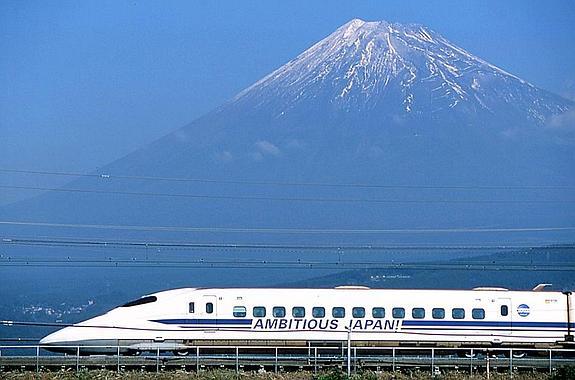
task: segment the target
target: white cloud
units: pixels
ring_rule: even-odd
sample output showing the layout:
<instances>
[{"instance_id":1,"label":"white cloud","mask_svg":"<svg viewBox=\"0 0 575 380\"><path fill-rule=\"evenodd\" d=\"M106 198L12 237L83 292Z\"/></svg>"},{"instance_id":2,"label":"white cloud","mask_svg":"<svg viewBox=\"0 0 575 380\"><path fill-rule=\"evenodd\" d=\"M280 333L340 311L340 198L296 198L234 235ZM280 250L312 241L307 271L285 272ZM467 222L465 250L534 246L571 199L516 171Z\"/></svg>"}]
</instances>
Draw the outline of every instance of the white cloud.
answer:
<instances>
[{"instance_id":1,"label":"white cloud","mask_svg":"<svg viewBox=\"0 0 575 380\"><path fill-rule=\"evenodd\" d=\"M575 109L573 109L557 115L553 115L548 121L546 125L549 129L553 129L565 131L575 131Z\"/></svg>"},{"instance_id":2,"label":"white cloud","mask_svg":"<svg viewBox=\"0 0 575 380\"><path fill-rule=\"evenodd\" d=\"M279 156L281 155L281 151L277 146L270 142L265 140L260 140L255 143L256 147L259 151L260 153L264 155Z\"/></svg>"},{"instance_id":3,"label":"white cloud","mask_svg":"<svg viewBox=\"0 0 575 380\"><path fill-rule=\"evenodd\" d=\"M233 161L234 157L232 153L226 150L227 151L223 151L216 154L216 158L218 161L225 162L229 162Z\"/></svg>"},{"instance_id":4,"label":"white cloud","mask_svg":"<svg viewBox=\"0 0 575 380\"><path fill-rule=\"evenodd\" d=\"M518 128L509 128L500 132L502 136L503 136L506 138L513 139L520 136L521 130Z\"/></svg>"}]
</instances>

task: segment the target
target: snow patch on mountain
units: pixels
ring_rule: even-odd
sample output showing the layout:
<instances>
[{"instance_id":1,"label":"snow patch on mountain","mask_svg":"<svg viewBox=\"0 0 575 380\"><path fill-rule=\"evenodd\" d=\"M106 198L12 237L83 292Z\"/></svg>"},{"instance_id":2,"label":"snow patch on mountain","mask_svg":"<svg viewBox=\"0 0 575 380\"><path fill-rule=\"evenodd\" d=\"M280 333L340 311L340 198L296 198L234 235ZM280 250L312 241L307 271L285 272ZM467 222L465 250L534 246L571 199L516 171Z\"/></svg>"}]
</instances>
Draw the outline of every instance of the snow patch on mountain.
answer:
<instances>
[{"instance_id":1,"label":"snow patch on mountain","mask_svg":"<svg viewBox=\"0 0 575 380\"><path fill-rule=\"evenodd\" d=\"M355 111L364 111L372 109L385 109L392 114L424 114L462 108L462 112L488 113L493 114L498 106L505 104L518 110L537 123L544 123L547 118L569 109L570 104L555 101L560 97L554 96L460 48L429 28L415 24L389 23L385 21L371 22L354 19L339 28L329 36L317 43L294 59L265 77L240 93L234 98L234 102L251 102L256 109L275 102L276 116L283 116L308 100L321 101L336 110Z\"/></svg>"}]
</instances>

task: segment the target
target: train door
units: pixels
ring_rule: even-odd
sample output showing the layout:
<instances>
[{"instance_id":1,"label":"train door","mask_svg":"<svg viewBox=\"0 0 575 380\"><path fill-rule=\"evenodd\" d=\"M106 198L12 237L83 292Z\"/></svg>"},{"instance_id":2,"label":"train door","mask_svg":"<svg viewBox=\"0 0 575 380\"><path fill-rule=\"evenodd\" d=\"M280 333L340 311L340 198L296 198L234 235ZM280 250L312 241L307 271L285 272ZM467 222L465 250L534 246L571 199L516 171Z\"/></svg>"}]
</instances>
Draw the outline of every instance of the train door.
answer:
<instances>
[{"instance_id":1,"label":"train door","mask_svg":"<svg viewBox=\"0 0 575 380\"><path fill-rule=\"evenodd\" d=\"M206 320L210 320L209 324L213 324L215 328L217 324L217 317L218 313L217 306L217 296L213 295L204 295L203 298L203 310L202 310Z\"/></svg>"},{"instance_id":2,"label":"train door","mask_svg":"<svg viewBox=\"0 0 575 380\"><path fill-rule=\"evenodd\" d=\"M501 335L512 335L512 306L510 298L498 298L497 302L498 306L496 312L496 321L501 322L500 327L500 331Z\"/></svg>"}]
</instances>

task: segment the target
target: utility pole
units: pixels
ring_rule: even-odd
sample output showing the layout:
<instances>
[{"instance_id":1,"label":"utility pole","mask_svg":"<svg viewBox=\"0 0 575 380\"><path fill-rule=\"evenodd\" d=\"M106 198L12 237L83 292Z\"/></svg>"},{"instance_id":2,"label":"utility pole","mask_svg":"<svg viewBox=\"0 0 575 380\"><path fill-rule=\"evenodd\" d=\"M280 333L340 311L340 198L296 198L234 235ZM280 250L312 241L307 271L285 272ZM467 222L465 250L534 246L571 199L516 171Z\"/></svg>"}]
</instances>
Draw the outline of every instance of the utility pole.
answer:
<instances>
[{"instance_id":1,"label":"utility pole","mask_svg":"<svg viewBox=\"0 0 575 380\"><path fill-rule=\"evenodd\" d=\"M351 374L351 327L346 327L347 333L347 377L350 378Z\"/></svg>"}]
</instances>

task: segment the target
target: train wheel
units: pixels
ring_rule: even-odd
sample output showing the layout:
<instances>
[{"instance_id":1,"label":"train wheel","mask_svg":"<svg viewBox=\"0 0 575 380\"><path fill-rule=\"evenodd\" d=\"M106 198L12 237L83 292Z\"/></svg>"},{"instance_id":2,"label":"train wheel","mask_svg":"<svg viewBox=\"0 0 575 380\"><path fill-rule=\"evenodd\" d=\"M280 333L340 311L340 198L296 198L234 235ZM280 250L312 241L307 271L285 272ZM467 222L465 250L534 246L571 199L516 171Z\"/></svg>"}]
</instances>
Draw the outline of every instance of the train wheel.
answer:
<instances>
[{"instance_id":1,"label":"train wheel","mask_svg":"<svg viewBox=\"0 0 575 380\"><path fill-rule=\"evenodd\" d=\"M512 353L509 351L504 351L500 352L497 356L504 358L510 358L510 357L518 359L524 358L527 356L527 352L525 351L518 351L514 350Z\"/></svg>"}]
</instances>

